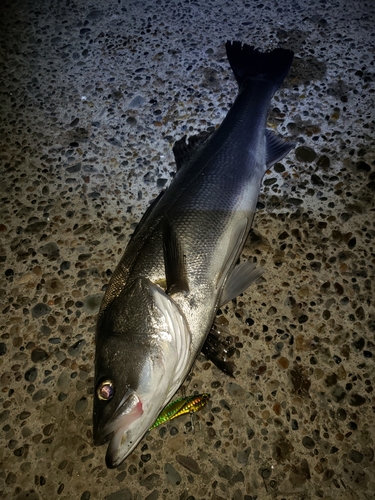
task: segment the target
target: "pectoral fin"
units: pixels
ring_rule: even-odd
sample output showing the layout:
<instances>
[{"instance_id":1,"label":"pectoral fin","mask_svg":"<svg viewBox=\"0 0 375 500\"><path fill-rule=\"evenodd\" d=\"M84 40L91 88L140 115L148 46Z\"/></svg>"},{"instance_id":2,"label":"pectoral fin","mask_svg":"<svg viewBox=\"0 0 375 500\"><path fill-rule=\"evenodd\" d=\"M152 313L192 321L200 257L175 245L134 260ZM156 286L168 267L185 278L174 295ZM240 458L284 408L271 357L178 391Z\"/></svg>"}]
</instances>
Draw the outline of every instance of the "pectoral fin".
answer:
<instances>
[{"instance_id":1,"label":"pectoral fin","mask_svg":"<svg viewBox=\"0 0 375 500\"><path fill-rule=\"evenodd\" d=\"M256 264L252 262L246 261L235 266L228 277L224 287L220 298L219 307L224 305L242 293L264 273L264 269L261 267L256 267Z\"/></svg>"},{"instance_id":2,"label":"pectoral fin","mask_svg":"<svg viewBox=\"0 0 375 500\"><path fill-rule=\"evenodd\" d=\"M167 288L166 291L169 296L175 293L182 293L187 294L189 291L189 287L187 279L186 266L186 257L184 254L181 243L170 221L166 215L163 222L163 239L164 261Z\"/></svg>"}]
</instances>

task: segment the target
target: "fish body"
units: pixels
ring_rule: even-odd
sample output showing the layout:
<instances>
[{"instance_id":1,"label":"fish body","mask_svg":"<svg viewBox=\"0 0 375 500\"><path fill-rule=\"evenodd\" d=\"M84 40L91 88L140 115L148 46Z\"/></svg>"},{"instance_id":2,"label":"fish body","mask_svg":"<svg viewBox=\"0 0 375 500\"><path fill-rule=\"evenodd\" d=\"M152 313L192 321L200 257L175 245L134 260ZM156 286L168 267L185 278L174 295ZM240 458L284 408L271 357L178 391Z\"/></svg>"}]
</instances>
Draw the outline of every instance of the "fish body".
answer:
<instances>
[{"instance_id":1,"label":"fish body","mask_svg":"<svg viewBox=\"0 0 375 500\"><path fill-rule=\"evenodd\" d=\"M268 107L274 92L279 88L291 65L293 52L282 49L262 53L237 41L226 45L228 58L239 85L237 98L219 128L211 136L178 141L174 149L178 170L169 188L153 202L141 220L111 278L99 312L96 341L96 361L94 408L94 440L97 445L110 440L106 458L108 467L117 467L135 447L184 380L203 345L212 325L218 308L244 290L254 277L251 270L235 266L244 245L253 220L263 175L268 168L287 154L295 146L281 140L265 129Z\"/></svg>"}]
</instances>

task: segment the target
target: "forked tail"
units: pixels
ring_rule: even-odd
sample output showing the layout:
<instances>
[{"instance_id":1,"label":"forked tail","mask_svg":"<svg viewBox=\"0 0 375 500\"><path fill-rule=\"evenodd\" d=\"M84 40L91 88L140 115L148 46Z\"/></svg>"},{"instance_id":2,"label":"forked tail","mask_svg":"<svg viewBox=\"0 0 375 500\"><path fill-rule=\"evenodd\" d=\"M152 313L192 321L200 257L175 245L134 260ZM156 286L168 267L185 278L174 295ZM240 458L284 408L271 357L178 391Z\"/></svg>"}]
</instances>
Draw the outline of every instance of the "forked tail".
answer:
<instances>
[{"instance_id":1,"label":"forked tail","mask_svg":"<svg viewBox=\"0 0 375 500\"><path fill-rule=\"evenodd\" d=\"M265 80L273 83L276 91L281 85L288 72L293 60L293 51L281 48L277 48L269 52L262 53L252 46L236 41L232 42L228 41L226 44L227 57L240 88L246 80Z\"/></svg>"}]
</instances>

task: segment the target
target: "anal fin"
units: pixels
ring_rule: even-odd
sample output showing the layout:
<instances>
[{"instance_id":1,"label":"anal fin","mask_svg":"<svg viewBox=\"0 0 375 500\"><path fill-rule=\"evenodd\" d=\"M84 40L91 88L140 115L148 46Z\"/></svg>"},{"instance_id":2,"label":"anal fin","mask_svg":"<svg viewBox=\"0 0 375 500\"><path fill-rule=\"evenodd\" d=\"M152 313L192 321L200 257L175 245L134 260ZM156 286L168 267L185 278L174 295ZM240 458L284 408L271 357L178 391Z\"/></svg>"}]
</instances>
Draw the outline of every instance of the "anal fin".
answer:
<instances>
[{"instance_id":1,"label":"anal fin","mask_svg":"<svg viewBox=\"0 0 375 500\"><path fill-rule=\"evenodd\" d=\"M268 169L277 162L286 156L296 145L295 143L288 142L278 137L275 133L268 129L267 128L265 132L266 140L266 165Z\"/></svg>"},{"instance_id":2,"label":"anal fin","mask_svg":"<svg viewBox=\"0 0 375 500\"><path fill-rule=\"evenodd\" d=\"M219 303L219 307L224 305L242 293L264 273L264 269L259 266L257 268L255 263L248 261L246 261L235 266L229 275L222 292Z\"/></svg>"}]
</instances>

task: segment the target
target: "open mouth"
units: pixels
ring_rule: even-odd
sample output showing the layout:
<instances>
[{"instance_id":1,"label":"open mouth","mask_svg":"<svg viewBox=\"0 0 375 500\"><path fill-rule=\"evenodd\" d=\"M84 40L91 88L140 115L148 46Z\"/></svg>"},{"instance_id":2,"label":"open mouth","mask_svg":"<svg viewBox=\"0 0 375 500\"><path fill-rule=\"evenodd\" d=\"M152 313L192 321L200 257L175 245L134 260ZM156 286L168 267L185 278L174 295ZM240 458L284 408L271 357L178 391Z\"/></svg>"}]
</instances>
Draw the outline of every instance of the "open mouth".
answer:
<instances>
[{"instance_id":1,"label":"open mouth","mask_svg":"<svg viewBox=\"0 0 375 500\"><path fill-rule=\"evenodd\" d=\"M136 445L143 435L137 436L139 438L134 441L134 428L133 424L141 418L144 412L142 402L139 398L136 393L132 393L123 404L121 404L108 424L104 428L103 432L106 441L110 440L106 455L106 463L107 467L112 468L117 467Z\"/></svg>"},{"instance_id":2,"label":"open mouth","mask_svg":"<svg viewBox=\"0 0 375 500\"><path fill-rule=\"evenodd\" d=\"M142 402L138 396L134 391L127 391L108 423L94 436L94 441L95 445L101 445L111 440L110 447L113 448L113 446L119 447L124 441L126 437L127 431L137 419L143 415L143 407Z\"/></svg>"}]
</instances>

